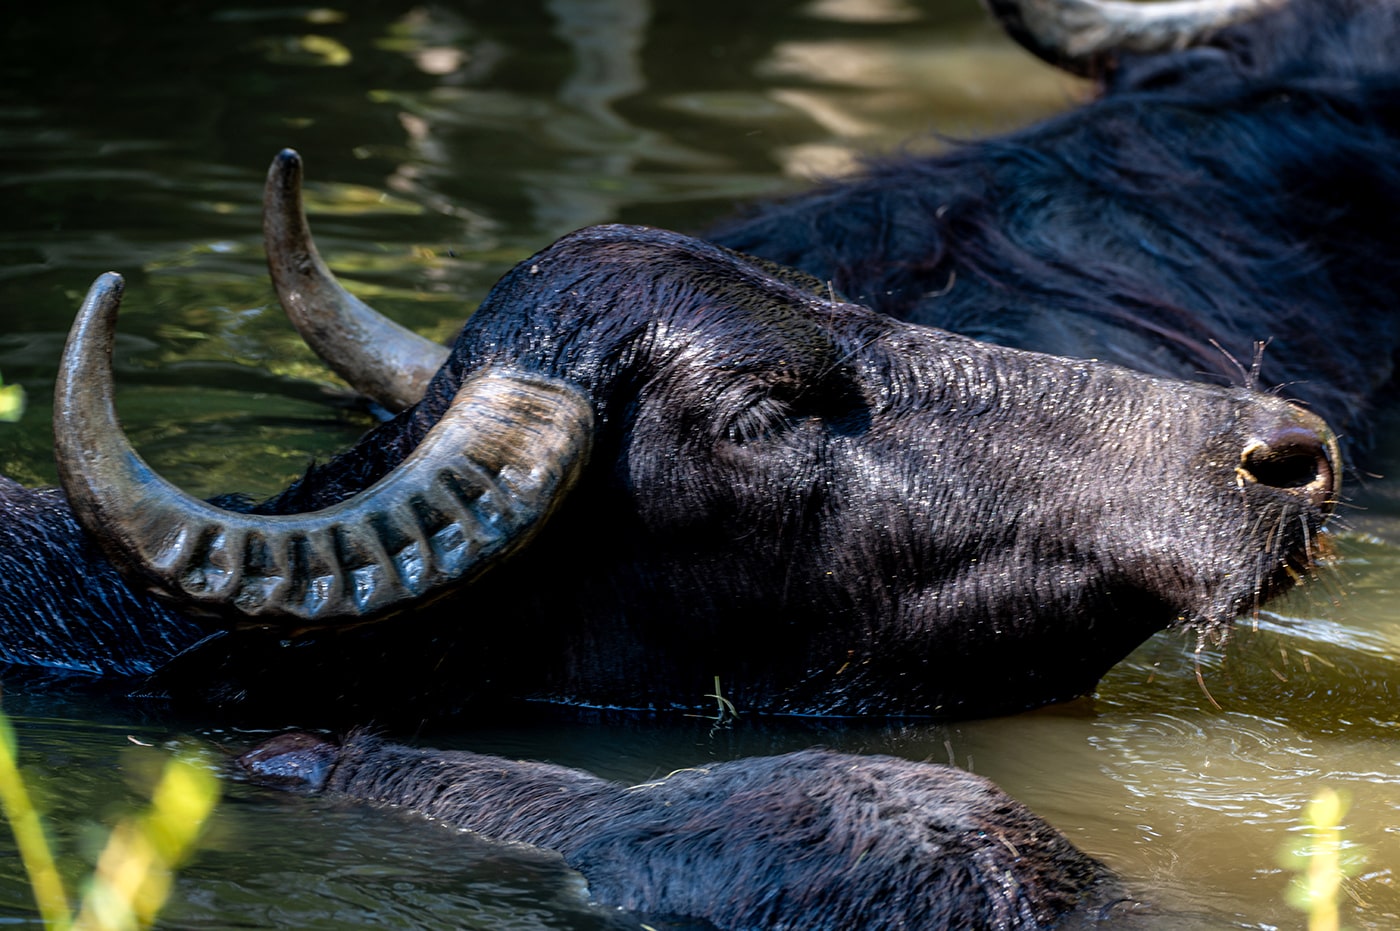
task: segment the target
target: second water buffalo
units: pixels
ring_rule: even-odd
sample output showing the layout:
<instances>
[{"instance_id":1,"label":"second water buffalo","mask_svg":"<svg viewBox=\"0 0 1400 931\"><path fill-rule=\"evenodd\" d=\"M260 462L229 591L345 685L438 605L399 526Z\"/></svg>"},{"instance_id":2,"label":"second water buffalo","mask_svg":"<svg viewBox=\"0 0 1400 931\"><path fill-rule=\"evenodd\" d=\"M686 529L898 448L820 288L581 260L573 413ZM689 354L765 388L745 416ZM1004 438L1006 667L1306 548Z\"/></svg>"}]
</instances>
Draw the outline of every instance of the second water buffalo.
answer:
<instances>
[{"instance_id":1,"label":"second water buffalo","mask_svg":"<svg viewBox=\"0 0 1400 931\"><path fill-rule=\"evenodd\" d=\"M239 757L239 766L255 780L279 786L389 804L486 837L552 850L586 879L593 901L655 916L704 919L722 931L861 929L1029 931L1057 926L1071 913L1091 918L1112 907L1121 894L1105 867L1074 848L1062 834L986 780L953 767L816 750L701 765L631 787L571 768L471 753L412 748L357 734L340 743L300 732L277 737Z\"/></svg>"}]
</instances>

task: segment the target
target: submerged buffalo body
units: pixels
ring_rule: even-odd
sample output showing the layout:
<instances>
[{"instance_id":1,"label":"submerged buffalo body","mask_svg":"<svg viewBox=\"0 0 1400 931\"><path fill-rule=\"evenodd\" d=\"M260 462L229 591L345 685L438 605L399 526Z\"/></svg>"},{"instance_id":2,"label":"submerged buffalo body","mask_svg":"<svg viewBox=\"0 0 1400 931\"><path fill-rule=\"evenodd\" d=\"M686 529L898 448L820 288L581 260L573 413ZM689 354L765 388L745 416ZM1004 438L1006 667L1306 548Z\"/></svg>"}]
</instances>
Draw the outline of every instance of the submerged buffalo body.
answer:
<instances>
[{"instance_id":1,"label":"submerged buffalo body","mask_svg":"<svg viewBox=\"0 0 1400 931\"><path fill-rule=\"evenodd\" d=\"M564 767L466 753L414 749L359 735L340 745L306 734L285 734L241 756L240 766L257 781L391 804L483 836L550 849L586 878L594 902L660 916L705 919L719 929L906 929L1048 929L1075 910L1087 915L1113 904L1116 885L1103 867L1074 848L1059 832L982 778L954 768L878 756L859 756L816 750L686 768L654 782L629 787Z\"/></svg>"},{"instance_id":2,"label":"submerged buffalo body","mask_svg":"<svg viewBox=\"0 0 1400 931\"><path fill-rule=\"evenodd\" d=\"M1353 433L1389 378L1395 335L1390 239L1381 228L1399 194L1387 63L1395 16L1387 4L1306 4L1241 23L1241 4L1182 39L1137 24L1094 30L1139 52L1059 42L1039 1L994 10L1038 54L1105 77L1105 97L1024 134L887 166L760 214L716 234L719 242L780 264L665 231L615 226L580 231L549 247L501 279L448 353L388 324L337 286L314 251L299 203L300 160L284 153L270 172L266 231L278 295L310 343L361 391L401 414L273 500L243 513L193 501L149 472L116 429L107 363L121 283L99 279L73 328L57 392L55 441L66 494L0 482L0 502L23 519L0 525L0 655L9 662L150 679L143 690L285 715L316 706L343 716L456 708L472 698L513 698L646 709L695 708L719 678L728 697L752 710L801 713L970 715L1014 710L1087 692L1106 669L1153 632L1177 623L1215 630L1310 572L1320 527L1338 497L1338 442L1314 412L1256 390L1168 380L1098 361L1021 352L993 340L1194 378L1257 338L1276 337L1265 358L1269 376Z\"/></svg>"}]
</instances>

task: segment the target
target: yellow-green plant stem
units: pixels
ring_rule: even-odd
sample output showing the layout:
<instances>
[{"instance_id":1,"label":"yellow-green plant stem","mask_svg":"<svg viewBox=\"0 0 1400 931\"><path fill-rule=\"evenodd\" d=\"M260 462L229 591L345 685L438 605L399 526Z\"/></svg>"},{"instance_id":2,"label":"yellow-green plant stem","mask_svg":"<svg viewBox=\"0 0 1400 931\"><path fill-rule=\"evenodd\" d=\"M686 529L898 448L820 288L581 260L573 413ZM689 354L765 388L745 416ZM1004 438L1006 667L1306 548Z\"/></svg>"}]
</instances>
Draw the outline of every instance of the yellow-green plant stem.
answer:
<instances>
[{"instance_id":1,"label":"yellow-green plant stem","mask_svg":"<svg viewBox=\"0 0 1400 931\"><path fill-rule=\"evenodd\" d=\"M72 922L66 894L39 817L20 774L16 759L16 743L14 731L8 718L0 712L0 802L10 825L42 919L49 928L68 928Z\"/></svg>"},{"instance_id":2,"label":"yellow-green plant stem","mask_svg":"<svg viewBox=\"0 0 1400 931\"><path fill-rule=\"evenodd\" d=\"M218 797L217 779L206 769L188 761L176 759L169 761L153 793L150 810L138 818L125 819L114 828L98 860L89 889L74 927L83 931L131 931L150 927L168 898L175 870L188 856Z\"/></svg>"},{"instance_id":3,"label":"yellow-green plant stem","mask_svg":"<svg viewBox=\"0 0 1400 931\"><path fill-rule=\"evenodd\" d=\"M1315 796L1308 806L1307 819L1317 831L1306 874L1306 883L1311 904L1309 919L1309 931L1337 931L1339 924L1337 898L1343 874L1340 860L1341 838L1340 822L1344 809L1342 801L1336 792L1325 788Z\"/></svg>"},{"instance_id":4,"label":"yellow-green plant stem","mask_svg":"<svg viewBox=\"0 0 1400 931\"><path fill-rule=\"evenodd\" d=\"M1361 857L1360 851L1352 851L1348 859L1355 862L1344 862L1343 819L1347 808L1345 800L1333 789L1323 788L1317 792L1305 809L1303 820L1308 840L1306 846L1287 855L1284 863L1297 873L1289 890L1288 903L1308 915L1308 931L1339 931L1340 921L1338 898L1349 869L1354 870Z\"/></svg>"}]
</instances>

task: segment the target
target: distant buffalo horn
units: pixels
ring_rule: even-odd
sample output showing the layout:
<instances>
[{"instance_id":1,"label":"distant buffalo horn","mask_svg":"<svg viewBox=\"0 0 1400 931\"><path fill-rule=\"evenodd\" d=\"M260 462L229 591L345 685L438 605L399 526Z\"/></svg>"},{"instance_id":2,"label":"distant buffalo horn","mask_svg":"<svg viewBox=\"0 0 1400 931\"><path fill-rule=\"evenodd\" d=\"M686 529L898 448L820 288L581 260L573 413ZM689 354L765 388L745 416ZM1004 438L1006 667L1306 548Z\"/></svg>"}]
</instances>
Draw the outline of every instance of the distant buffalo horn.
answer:
<instances>
[{"instance_id":1,"label":"distant buffalo horn","mask_svg":"<svg viewBox=\"0 0 1400 931\"><path fill-rule=\"evenodd\" d=\"M355 497L319 511L295 515L251 515L227 511L190 496L154 473L132 448L118 424L113 405L112 347L122 288L121 276L108 272L93 284L69 335L56 387L55 442L60 478L79 521L119 566L146 579L188 611L230 617L237 621L312 627L374 618L469 581L522 546L568 492L586 460L591 442L593 410L578 390L557 380L497 370L465 381L447 413L394 471Z\"/></svg>"},{"instance_id":2,"label":"distant buffalo horn","mask_svg":"<svg viewBox=\"0 0 1400 931\"><path fill-rule=\"evenodd\" d=\"M1282 0L1170 0L1141 3L1118 0L982 0L1010 37L1046 62L1080 76L1093 77L1102 72L1105 59L1117 51L1148 54L1190 48L1222 28L1249 19L1278 4Z\"/></svg>"},{"instance_id":3,"label":"distant buffalo horn","mask_svg":"<svg viewBox=\"0 0 1400 931\"><path fill-rule=\"evenodd\" d=\"M395 323L360 301L339 284L321 258L311 236L302 200L302 160L297 152L286 148L272 162L265 187L263 221L266 253L273 283L282 306L306 343L354 389L394 412L404 409L420 401L430 380L449 356L448 349Z\"/></svg>"}]
</instances>

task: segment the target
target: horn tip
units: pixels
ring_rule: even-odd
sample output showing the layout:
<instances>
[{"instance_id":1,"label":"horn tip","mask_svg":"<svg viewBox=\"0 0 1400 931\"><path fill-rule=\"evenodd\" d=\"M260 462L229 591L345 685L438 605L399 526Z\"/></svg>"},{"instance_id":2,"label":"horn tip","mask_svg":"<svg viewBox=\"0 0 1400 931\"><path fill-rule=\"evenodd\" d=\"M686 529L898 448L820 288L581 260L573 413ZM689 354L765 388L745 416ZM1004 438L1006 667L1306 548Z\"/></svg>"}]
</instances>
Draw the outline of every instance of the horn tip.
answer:
<instances>
[{"instance_id":1,"label":"horn tip","mask_svg":"<svg viewBox=\"0 0 1400 931\"><path fill-rule=\"evenodd\" d=\"M294 148L284 148L274 157L268 171L268 192L281 191L293 192L299 189L303 170L302 158Z\"/></svg>"},{"instance_id":2,"label":"horn tip","mask_svg":"<svg viewBox=\"0 0 1400 931\"><path fill-rule=\"evenodd\" d=\"M109 271L101 274L94 280L88 291L88 302L93 303L106 303L112 301L119 301L124 291L124 279L121 274L113 271Z\"/></svg>"}]
</instances>

